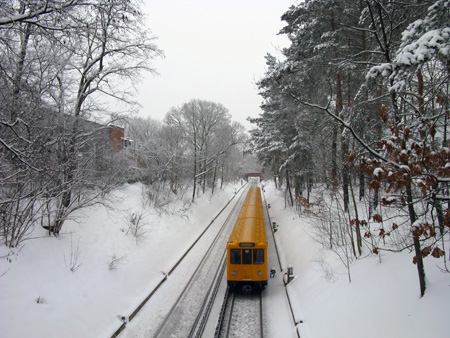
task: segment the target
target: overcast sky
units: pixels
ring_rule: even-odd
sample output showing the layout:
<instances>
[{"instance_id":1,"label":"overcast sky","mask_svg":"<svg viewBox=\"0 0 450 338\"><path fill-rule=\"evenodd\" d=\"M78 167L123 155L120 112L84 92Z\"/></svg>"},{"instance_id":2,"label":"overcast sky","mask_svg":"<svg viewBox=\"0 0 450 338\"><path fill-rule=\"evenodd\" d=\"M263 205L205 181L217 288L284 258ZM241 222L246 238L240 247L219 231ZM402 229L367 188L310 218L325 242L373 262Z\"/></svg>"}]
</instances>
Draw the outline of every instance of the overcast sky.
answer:
<instances>
[{"instance_id":1,"label":"overcast sky","mask_svg":"<svg viewBox=\"0 0 450 338\"><path fill-rule=\"evenodd\" d=\"M139 116L162 120L171 107L178 107L192 99L201 99L223 104L233 116L233 120L241 122L248 129L251 125L245 121L248 116L257 117L260 111L261 100L255 84L265 73L265 56L268 52L280 57L279 48L288 45L287 37L276 35L284 25L280 18L296 0L174 0L167 1L159 0L145 0L148 17L148 24L154 35L158 36L157 44L164 52L165 58L156 60L152 63L160 75L154 76L148 74L139 89L139 101L143 107Z\"/></svg>"}]
</instances>

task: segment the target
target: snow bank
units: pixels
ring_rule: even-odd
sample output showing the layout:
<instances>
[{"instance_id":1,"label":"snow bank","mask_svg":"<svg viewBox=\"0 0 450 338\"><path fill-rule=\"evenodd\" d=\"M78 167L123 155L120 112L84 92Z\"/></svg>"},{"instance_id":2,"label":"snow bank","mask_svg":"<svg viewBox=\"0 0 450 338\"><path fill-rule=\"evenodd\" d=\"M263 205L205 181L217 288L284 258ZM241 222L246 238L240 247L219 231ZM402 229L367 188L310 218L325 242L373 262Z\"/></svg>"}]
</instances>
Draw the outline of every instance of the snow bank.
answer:
<instances>
[{"instance_id":1,"label":"snow bank","mask_svg":"<svg viewBox=\"0 0 450 338\"><path fill-rule=\"evenodd\" d=\"M48 237L44 229L36 228L32 235L35 239L26 241L11 261L0 259L0 273L4 273L0 280L0 327L1 337L109 337L120 325L119 315L129 315L163 277L163 272L169 270L180 256L189 246L234 193L234 187L228 187L213 197L208 194L200 197L184 213L182 202L172 204L173 215L160 213L142 206L142 186L137 184L128 186L114 195L114 208L110 210L100 206L88 209L78 216L79 223L68 221L60 238ZM135 237L126 234L131 213L144 213L144 234L137 243ZM11 251L1 246L1 257Z\"/></svg>"},{"instance_id":2,"label":"snow bank","mask_svg":"<svg viewBox=\"0 0 450 338\"><path fill-rule=\"evenodd\" d=\"M270 212L279 225L276 238L284 266L292 265L296 276L288 287L297 322L304 321L297 326L302 338L328 338L343 337L347 338L374 337L393 338L406 337L410 338L435 337L443 338L450 337L450 326L447 321L450 310L450 275L440 271L434 258L425 258L425 265L427 280L427 291L424 297L420 298L419 284L416 266L412 264L412 253L383 253L381 257L372 255L356 261L350 268L352 282L349 283L346 269L335 253L323 249L312 237L312 221L305 217L300 217L292 211L284 208L283 192L277 190L270 183L266 188L266 197L271 206Z\"/></svg>"}]
</instances>

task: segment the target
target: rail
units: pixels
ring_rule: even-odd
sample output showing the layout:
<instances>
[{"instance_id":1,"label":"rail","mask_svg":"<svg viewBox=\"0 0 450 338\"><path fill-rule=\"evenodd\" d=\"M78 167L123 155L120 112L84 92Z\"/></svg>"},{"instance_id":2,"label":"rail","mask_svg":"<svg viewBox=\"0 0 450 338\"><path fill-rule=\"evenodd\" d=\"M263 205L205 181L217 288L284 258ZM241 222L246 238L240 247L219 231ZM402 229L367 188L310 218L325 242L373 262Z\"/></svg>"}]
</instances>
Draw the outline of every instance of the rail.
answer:
<instances>
[{"instance_id":1,"label":"rail","mask_svg":"<svg viewBox=\"0 0 450 338\"><path fill-rule=\"evenodd\" d=\"M224 298L219 315L219 317L215 332L214 338L219 338L221 329L222 329L223 324L226 310L228 297L230 296L231 289L230 286L227 286L227 287Z\"/></svg>"},{"instance_id":2,"label":"rail","mask_svg":"<svg viewBox=\"0 0 450 338\"><path fill-rule=\"evenodd\" d=\"M200 338L204 331L205 326L209 316L220 285L226 266L226 258L224 255L221 265L220 269L218 269L215 278L214 288L211 289L209 294L205 301L202 313L199 314L192 330L191 331L190 337Z\"/></svg>"}]
</instances>

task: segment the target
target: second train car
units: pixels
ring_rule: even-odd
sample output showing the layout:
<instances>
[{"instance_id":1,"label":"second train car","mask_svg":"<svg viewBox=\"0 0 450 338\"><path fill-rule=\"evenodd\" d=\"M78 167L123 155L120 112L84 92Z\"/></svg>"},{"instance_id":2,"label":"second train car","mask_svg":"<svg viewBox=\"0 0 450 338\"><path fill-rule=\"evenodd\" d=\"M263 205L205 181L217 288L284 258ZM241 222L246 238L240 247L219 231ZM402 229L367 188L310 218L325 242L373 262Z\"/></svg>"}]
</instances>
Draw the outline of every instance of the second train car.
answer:
<instances>
[{"instance_id":1,"label":"second train car","mask_svg":"<svg viewBox=\"0 0 450 338\"><path fill-rule=\"evenodd\" d=\"M242 289L245 292L255 291L264 289L267 285L268 278L267 247L267 240L265 226L264 214L260 188L251 186L227 244L227 281L229 286Z\"/></svg>"}]
</instances>

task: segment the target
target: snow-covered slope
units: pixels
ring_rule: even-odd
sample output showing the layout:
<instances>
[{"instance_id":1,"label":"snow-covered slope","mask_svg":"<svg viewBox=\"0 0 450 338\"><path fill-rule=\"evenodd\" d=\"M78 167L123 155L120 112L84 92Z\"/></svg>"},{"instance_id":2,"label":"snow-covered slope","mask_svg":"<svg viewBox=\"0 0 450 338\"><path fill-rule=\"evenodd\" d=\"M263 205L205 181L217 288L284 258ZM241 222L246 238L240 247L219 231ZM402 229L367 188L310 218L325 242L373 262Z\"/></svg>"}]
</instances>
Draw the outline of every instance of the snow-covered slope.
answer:
<instances>
[{"instance_id":1,"label":"snow-covered slope","mask_svg":"<svg viewBox=\"0 0 450 338\"><path fill-rule=\"evenodd\" d=\"M302 338L373 338L377 337L390 338L406 337L410 338L433 337L446 338L450 337L450 324L447 317L450 312L450 274L441 272L437 265L443 263L431 257L425 259L427 279L427 292L421 299L416 266L412 264L412 254L407 252L399 253L383 253L381 257L373 255L356 261L350 266L351 284L348 278L347 270L336 254L325 250L311 237L312 232L311 220L284 208L283 193L276 190L272 184L266 186L266 197L271 206L271 215L280 226L275 234L283 266L293 265L295 279L287 286L297 322L304 321L297 326Z\"/></svg>"},{"instance_id":2,"label":"snow-covered slope","mask_svg":"<svg viewBox=\"0 0 450 338\"><path fill-rule=\"evenodd\" d=\"M22 337L109 337L121 324L118 315L129 315L163 277L163 272L169 270L180 256L234 194L234 187L229 187L212 197L208 194L202 196L187 210L183 210L183 203L177 202L170 206L168 214L159 214L155 209L142 208L142 186L130 185L115 194L114 206L110 211L101 206L84 211L78 223L70 221L63 228L64 233L60 238L48 237L43 229L37 227L31 237L14 256L10 256L11 262L2 258L0 262L0 305L0 337ZM136 244L136 238L127 232L131 213L140 214L145 211L143 222L145 233ZM2 257L11 252L6 247L0 247Z\"/></svg>"}]
</instances>

